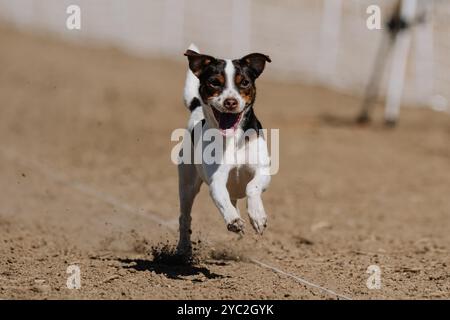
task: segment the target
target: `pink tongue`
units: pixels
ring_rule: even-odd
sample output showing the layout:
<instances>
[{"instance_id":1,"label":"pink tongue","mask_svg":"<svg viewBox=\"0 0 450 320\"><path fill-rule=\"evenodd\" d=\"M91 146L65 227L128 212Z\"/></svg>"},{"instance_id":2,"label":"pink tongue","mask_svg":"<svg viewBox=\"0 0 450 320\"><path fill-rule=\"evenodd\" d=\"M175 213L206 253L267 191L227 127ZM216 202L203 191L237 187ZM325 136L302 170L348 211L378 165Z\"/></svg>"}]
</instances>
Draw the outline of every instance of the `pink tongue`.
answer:
<instances>
[{"instance_id":1,"label":"pink tongue","mask_svg":"<svg viewBox=\"0 0 450 320\"><path fill-rule=\"evenodd\" d=\"M219 125L220 129L224 129L224 130L228 129L233 128L237 121L239 116L239 114L225 113L221 113L219 116Z\"/></svg>"}]
</instances>

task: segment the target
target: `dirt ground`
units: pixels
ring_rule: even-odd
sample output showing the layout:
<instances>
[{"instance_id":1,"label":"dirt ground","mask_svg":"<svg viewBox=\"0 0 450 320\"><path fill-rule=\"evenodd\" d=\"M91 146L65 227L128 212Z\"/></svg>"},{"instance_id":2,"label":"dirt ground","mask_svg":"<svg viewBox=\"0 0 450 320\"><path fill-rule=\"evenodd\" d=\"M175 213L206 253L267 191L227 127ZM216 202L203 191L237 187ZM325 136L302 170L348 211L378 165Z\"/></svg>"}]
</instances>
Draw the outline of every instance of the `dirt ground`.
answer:
<instances>
[{"instance_id":1,"label":"dirt ground","mask_svg":"<svg viewBox=\"0 0 450 320\"><path fill-rule=\"evenodd\" d=\"M383 128L380 109L372 126L364 127L351 125L359 103L358 99L315 87L259 81L256 111L265 128L280 128L280 168L264 198L269 218L268 229L262 237L255 235L248 222L246 235L242 238L228 232L206 189L202 190L193 208L193 231L198 259L194 265L177 265L152 253L152 248L176 244L178 209L176 168L170 161L172 129L185 127L188 113L180 101L186 65L165 60L131 57L113 48L90 48L66 44L55 40L23 34L5 27L0 28L0 299L337 299L334 295L300 282L289 276L258 265L253 261L259 261L353 299L375 299L450 298L450 116L423 109L403 109L399 126L395 129ZM75 264L81 269L81 289L66 288L67 268ZM378 265L381 271L381 289L367 289L369 265Z\"/></svg>"}]
</instances>

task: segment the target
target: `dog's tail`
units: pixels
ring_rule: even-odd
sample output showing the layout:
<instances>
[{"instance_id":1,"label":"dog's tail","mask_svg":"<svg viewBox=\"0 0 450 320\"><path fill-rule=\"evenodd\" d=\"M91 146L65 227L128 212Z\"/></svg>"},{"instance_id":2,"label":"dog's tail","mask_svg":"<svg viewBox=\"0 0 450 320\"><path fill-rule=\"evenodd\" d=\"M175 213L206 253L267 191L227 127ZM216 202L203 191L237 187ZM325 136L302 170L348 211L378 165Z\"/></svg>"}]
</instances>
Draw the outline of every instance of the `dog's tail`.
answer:
<instances>
[{"instance_id":1,"label":"dog's tail","mask_svg":"<svg viewBox=\"0 0 450 320\"><path fill-rule=\"evenodd\" d=\"M199 87L199 79L194 75L190 69L188 69L186 77L184 92L184 101L185 105L191 112L201 105L199 93L198 91ZM195 44L191 44L188 49L196 52L201 53Z\"/></svg>"}]
</instances>

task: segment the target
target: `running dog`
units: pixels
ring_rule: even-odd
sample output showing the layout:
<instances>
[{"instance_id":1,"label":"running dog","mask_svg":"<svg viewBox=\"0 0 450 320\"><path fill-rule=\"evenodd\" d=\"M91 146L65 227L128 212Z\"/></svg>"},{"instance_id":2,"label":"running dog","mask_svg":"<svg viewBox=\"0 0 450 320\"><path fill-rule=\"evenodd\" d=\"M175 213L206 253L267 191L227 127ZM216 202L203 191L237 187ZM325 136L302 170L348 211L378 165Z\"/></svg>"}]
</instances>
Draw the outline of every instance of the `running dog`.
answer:
<instances>
[{"instance_id":1,"label":"running dog","mask_svg":"<svg viewBox=\"0 0 450 320\"><path fill-rule=\"evenodd\" d=\"M180 235L177 250L182 253L191 253L191 209L195 198L203 182L209 186L211 198L225 221L228 230L237 233L244 233L244 221L240 216L236 200L247 197L247 209L251 224L258 234L262 234L266 227L267 219L261 196L270 183L270 176L268 172L270 161L266 140L261 131L262 127L253 110L256 94L255 80L261 75L267 62L271 62L269 56L259 53L252 53L240 59L232 60L219 59L208 55L201 54L195 45L191 45L185 54L189 62L184 92L184 103L191 113L188 126L191 137L190 150L192 154L198 143L205 140L205 133L210 129L218 130L226 152L232 149L234 163L221 162L211 164L205 163L183 162L178 165L180 209L179 227ZM256 156L256 161L248 162L249 152ZM200 139L194 138L194 133L199 128L201 132ZM208 146L203 143L200 150L204 150Z\"/></svg>"}]
</instances>

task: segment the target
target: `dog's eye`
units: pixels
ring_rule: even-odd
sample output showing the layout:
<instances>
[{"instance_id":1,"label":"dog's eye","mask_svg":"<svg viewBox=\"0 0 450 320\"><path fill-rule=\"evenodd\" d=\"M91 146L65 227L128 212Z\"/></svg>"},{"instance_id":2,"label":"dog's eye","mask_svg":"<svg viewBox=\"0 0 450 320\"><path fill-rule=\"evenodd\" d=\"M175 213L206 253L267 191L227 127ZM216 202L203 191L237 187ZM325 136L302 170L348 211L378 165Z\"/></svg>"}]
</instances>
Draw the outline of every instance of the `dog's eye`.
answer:
<instances>
[{"instance_id":1,"label":"dog's eye","mask_svg":"<svg viewBox=\"0 0 450 320\"><path fill-rule=\"evenodd\" d=\"M208 85L214 88L216 88L221 87L222 83L217 79L212 79L208 80Z\"/></svg>"},{"instance_id":2,"label":"dog's eye","mask_svg":"<svg viewBox=\"0 0 450 320\"><path fill-rule=\"evenodd\" d=\"M244 79L244 80L241 81L240 86L243 88L248 88L250 86L250 82L249 81Z\"/></svg>"}]
</instances>

